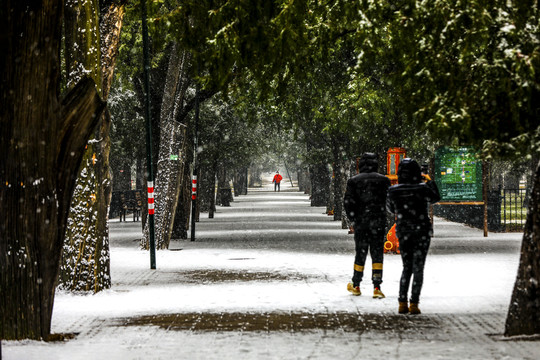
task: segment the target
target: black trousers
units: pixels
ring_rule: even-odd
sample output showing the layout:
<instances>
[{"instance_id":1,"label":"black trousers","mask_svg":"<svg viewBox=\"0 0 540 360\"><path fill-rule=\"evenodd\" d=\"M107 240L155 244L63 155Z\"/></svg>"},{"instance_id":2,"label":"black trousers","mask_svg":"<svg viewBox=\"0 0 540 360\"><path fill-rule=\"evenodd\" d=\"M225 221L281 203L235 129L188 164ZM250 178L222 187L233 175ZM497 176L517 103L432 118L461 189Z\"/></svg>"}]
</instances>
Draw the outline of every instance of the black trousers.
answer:
<instances>
[{"instance_id":1,"label":"black trousers","mask_svg":"<svg viewBox=\"0 0 540 360\"><path fill-rule=\"evenodd\" d=\"M368 228L363 228L355 227L354 232L355 245L356 255L355 253L354 269L352 281L354 286L358 286L362 280L364 271L364 266L366 261L368 250L372 260L372 280L374 287L379 287L382 282L383 264L383 252L385 237L385 232L384 221L382 221L378 224Z\"/></svg>"},{"instance_id":2,"label":"black trousers","mask_svg":"<svg viewBox=\"0 0 540 360\"><path fill-rule=\"evenodd\" d=\"M424 268L427 254L429 249L431 238L429 231L419 231L417 232L411 232L401 233L399 239L401 256L403 265L402 275L400 280L399 299L400 302L406 302L411 279L413 279L411 293L410 302L418 303L423 283L424 275Z\"/></svg>"},{"instance_id":3,"label":"black trousers","mask_svg":"<svg viewBox=\"0 0 540 360\"><path fill-rule=\"evenodd\" d=\"M276 182L275 181L274 190L277 191L275 190L280 191L280 183Z\"/></svg>"}]
</instances>

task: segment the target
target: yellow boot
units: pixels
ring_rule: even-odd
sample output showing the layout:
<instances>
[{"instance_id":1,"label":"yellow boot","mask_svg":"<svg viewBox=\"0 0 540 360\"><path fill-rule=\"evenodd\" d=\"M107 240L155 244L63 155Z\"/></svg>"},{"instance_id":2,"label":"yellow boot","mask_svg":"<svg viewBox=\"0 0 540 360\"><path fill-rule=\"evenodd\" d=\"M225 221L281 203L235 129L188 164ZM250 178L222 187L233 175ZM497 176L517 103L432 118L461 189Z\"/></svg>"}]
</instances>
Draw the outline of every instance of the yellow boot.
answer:
<instances>
[{"instance_id":1,"label":"yellow boot","mask_svg":"<svg viewBox=\"0 0 540 360\"><path fill-rule=\"evenodd\" d=\"M356 296L360 296L361 294L361 292L359 286L354 286L353 283L348 283L347 286L347 290L352 293L352 295Z\"/></svg>"},{"instance_id":2,"label":"yellow boot","mask_svg":"<svg viewBox=\"0 0 540 360\"><path fill-rule=\"evenodd\" d=\"M373 298L377 298L381 299L386 297L385 296L383 292L381 291L379 287L375 287L374 289Z\"/></svg>"},{"instance_id":3,"label":"yellow boot","mask_svg":"<svg viewBox=\"0 0 540 360\"><path fill-rule=\"evenodd\" d=\"M401 302L400 300L398 310L399 315L400 314L407 314L409 312L408 303L406 302Z\"/></svg>"},{"instance_id":4,"label":"yellow boot","mask_svg":"<svg viewBox=\"0 0 540 360\"><path fill-rule=\"evenodd\" d=\"M421 312L418 306L418 303L412 303L411 301L409 308L409 313L414 315L421 314Z\"/></svg>"}]
</instances>

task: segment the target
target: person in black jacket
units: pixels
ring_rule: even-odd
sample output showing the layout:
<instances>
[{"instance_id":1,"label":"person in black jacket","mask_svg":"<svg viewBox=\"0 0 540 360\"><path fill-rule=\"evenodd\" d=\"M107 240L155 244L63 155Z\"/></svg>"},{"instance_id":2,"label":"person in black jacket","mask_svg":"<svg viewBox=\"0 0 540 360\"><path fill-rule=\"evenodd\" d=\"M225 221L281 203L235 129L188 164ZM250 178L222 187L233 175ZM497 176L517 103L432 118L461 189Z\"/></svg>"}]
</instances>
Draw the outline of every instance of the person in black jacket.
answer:
<instances>
[{"instance_id":1,"label":"person in black jacket","mask_svg":"<svg viewBox=\"0 0 540 360\"><path fill-rule=\"evenodd\" d=\"M373 298L384 298L381 288L383 267L383 254L386 226L386 214L385 207L387 191L390 186L390 180L385 176L378 173L378 166L376 155L372 153L364 153L359 162L359 174L349 179L347 183L347 188L344 198L344 206L348 219L353 223L356 255L355 256L352 281L347 286L348 291L357 296L361 295L360 284L362 280L367 253L369 248L372 261L372 280L374 288Z\"/></svg>"},{"instance_id":2,"label":"person in black jacket","mask_svg":"<svg viewBox=\"0 0 540 360\"><path fill-rule=\"evenodd\" d=\"M428 204L440 201L440 196L436 183L430 180L426 175L422 175L420 166L416 161L405 157L398 166L398 184L393 186L388 190L387 207L388 211L396 215L396 234L399 240L403 268L400 283L398 312L402 314L421 314L418 306L423 279L425 261L430 244L431 237L433 233L431 220L428 214ZM411 276L414 276L411 291L410 306L406 303Z\"/></svg>"}]
</instances>

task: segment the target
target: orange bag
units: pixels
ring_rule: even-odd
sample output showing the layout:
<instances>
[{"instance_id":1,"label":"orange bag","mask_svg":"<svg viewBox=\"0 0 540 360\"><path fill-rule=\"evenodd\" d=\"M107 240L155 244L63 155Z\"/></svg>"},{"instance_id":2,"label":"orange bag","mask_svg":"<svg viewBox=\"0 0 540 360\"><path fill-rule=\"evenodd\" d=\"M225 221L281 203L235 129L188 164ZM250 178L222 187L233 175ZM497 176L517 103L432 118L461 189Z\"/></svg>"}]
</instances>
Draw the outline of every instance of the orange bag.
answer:
<instances>
[{"instance_id":1,"label":"orange bag","mask_svg":"<svg viewBox=\"0 0 540 360\"><path fill-rule=\"evenodd\" d=\"M396 224L394 223L395 224L391 227L386 236L387 241L384 244L384 253L386 253L390 252L399 254L400 253L399 246L399 241L396 235Z\"/></svg>"}]
</instances>

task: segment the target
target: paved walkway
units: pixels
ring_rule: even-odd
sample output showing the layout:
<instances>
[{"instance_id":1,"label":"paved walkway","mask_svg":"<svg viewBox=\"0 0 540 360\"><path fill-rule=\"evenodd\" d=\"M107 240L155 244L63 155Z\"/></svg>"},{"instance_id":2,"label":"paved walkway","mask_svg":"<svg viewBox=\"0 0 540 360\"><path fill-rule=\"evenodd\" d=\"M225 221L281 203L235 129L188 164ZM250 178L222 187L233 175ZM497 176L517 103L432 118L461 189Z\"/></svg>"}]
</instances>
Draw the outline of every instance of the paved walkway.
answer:
<instances>
[{"instance_id":1,"label":"paved walkway","mask_svg":"<svg viewBox=\"0 0 540 360\"><path fill-rule=\"evenodd\" d=\"M78 334L75 338L62 343L22 342L3 342L3 354L6 359L357 359L540 359L540 341L506 340L501 337L519 256L520 234L491 234L485 239L480 231L436 218L435 234L430 251L421 306L423 315L397 315L397 293L401 262L398 255L386 255L383 289L388 297L382 300L371 299L369 279L362 284L363 296L351 297L344 288L351 275L354 247L352 237L318 207L309 207L309 197L284 184L280 193L272 192L270 188L251 189L247 196L236 197L229 207L218 207L214 220L202 214L195 241L173 241L169 251L160 251L157 255L157 270L149 270L148 252L136 251L140 235L140 223L111 221L111 256L113 288L104 294L89 296L57 295L53 320L53 332Z\"/></svg>"}]
</instances>

